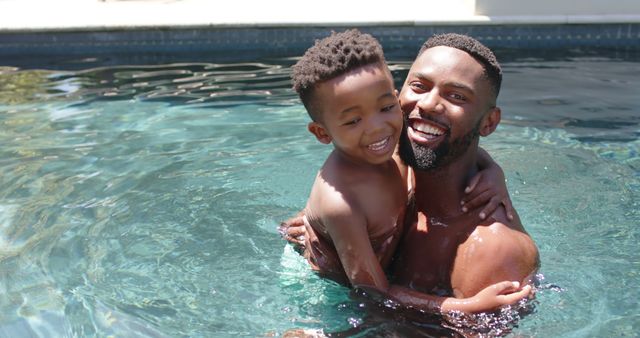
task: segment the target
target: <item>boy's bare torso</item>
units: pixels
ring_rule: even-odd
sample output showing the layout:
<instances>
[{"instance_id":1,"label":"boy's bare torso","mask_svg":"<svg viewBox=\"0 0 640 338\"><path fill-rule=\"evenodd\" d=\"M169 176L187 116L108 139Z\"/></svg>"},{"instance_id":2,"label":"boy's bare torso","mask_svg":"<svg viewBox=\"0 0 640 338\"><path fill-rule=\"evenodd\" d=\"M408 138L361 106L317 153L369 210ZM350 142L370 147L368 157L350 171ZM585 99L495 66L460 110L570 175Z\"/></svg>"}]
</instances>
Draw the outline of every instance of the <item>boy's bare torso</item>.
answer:
<instances>
[{"instance_id":1,"label":"boy's bare torso","mask_svg":"<svg viewBox=\"0 0 640 338\"><path fill-rule=\"evenodd\" d=\"M325 226L322 216L336 212L332 208L346 207L354 216L355 224L357 218L363 218L366 223L366 230L367 238L348 238L343 240L351 241L368 240L383 270L389 265L403 231L403 223L407 199L406 174L403 167L397 165L396 161L392 159L381 165L362 165L351 163L342 158L334 151L327 160L316 178L305 209L305 223L312 228L320 240L332 246L333 242ZM322 272L343 270L337 267L329 268L321 266L321 262L315 262L314 251L319 248L312 247L307 257L314 267ZM346 223L339 225L347 227L353 224Z\"/></svg>"}]
</instances>

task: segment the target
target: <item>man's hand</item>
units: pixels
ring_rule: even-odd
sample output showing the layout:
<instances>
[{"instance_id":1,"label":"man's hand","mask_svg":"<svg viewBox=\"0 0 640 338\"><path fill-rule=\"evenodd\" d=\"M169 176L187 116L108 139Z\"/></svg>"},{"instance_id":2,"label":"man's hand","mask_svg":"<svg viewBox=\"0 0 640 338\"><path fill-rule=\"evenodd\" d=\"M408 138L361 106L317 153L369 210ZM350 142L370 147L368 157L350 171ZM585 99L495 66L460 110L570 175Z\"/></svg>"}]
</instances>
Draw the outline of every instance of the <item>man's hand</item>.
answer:
<instances>
[{"instance_id":1,"label":"man's hand","mask_svg":"<svg viewBox=\"0 0 640 338\"><path fill-rule=\"evenodd\" d=\"M292 244L297 249L295 250L304 251L305 245L306 231L303 217L304 215L302 211L295 216L284 221L279 225L278 230L282 237Z\"/></svg>"}]
</instances>

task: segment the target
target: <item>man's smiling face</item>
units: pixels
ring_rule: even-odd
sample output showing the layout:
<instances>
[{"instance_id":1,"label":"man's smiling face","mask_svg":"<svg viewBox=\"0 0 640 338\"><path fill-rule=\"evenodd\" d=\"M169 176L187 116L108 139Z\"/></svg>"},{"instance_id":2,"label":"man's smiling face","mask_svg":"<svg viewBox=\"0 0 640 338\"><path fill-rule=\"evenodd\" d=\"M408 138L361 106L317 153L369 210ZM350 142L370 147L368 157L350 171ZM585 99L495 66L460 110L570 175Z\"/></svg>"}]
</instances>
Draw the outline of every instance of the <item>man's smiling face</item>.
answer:
<instances>
[{"instance_id":1,"label":"man's smiling face","mask_svg":"<svg viewBox=\"0 0 640 338\"><path fill-rule=\"evenodd\" d=\"M473 144L477 143L483 118L495 105L495 96L486 77L482 64L465 52L451 47L439 46L425 50L413 63L400 94L400 102L405 118L405 127L400 142L400 153L403 160L409 165L419 170L439 168L450 163L468 151Z\"/></svg>"}]
</instances>

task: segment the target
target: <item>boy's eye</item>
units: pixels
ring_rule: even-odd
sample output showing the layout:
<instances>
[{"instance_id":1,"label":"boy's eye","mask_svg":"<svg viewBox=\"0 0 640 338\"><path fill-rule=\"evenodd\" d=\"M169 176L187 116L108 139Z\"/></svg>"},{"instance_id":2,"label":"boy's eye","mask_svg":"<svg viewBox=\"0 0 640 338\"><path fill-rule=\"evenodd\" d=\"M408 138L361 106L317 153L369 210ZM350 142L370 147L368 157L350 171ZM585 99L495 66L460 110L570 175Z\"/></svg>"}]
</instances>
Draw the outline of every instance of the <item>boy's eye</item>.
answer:
<instances>
[{"instance_id":1,"label":"boy's eye","mask_svg":"<svg viewBox=\"0 0 640 338\"><path fill-rule=\"evenodd\" d=\"M342 124L346 126L353 125L357 124L361 119L362 118L356 118L352 119Z\"/></svg>"},{"instance_id":2,"label":"boy's eye","mask_svg":"<svg viewBox=\"0 0 640 338\"><path fill-rule=\"evenodd\" d=\"M382 112L388 112L393 110L396 106L396 104L390 104L392 105L388 105L382 108Z\"/></svg>"}]
</instances>

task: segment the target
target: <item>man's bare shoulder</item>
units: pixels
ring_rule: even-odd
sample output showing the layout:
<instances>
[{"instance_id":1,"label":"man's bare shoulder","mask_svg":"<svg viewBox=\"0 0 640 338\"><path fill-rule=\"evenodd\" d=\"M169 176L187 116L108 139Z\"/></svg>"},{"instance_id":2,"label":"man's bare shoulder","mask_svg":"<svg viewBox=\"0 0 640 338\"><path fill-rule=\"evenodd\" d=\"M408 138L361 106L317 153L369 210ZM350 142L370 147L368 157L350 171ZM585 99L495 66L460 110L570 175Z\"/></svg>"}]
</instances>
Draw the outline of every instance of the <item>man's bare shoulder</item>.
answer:
<instances>
[{"instance_id":1,"label":"man's bare shoulder","mask_svg":"<svg viewBox=\"0 0 640 338\"><path fill-rule=\"evenodd\" d=\"M516 212L514 220L508 220L504 207L499 207L487 220L479 224L470 235L468 240L472 242L481 241L487 249L485 254L492 255L496 254L500 256L510 254L513 258L531 263L535 260L537 264L538 251L534 241L526 231L519 217Z\"/></svg>"},{"instance_id":2,"label":"man's bare shoulder","mask_svg":"<svg viewBox=\"0 0 640 338\"><path fill-rule=\"evenodd\" d=\"M537 247L534 241L524 229L517 215L512 222L508 220L502 207L501 210L485 221L478 224L459 245L451 276L451 282L454 292L467 296L474 295L478 291L490 284L506 280L523 282L535 272L539 266L539 255Z\"/></svg>"}]
</instances>

